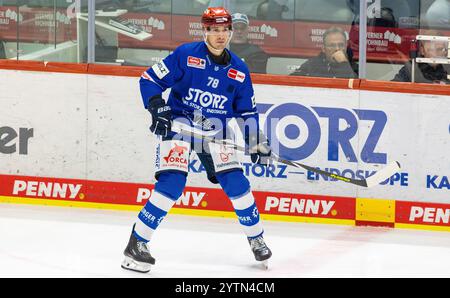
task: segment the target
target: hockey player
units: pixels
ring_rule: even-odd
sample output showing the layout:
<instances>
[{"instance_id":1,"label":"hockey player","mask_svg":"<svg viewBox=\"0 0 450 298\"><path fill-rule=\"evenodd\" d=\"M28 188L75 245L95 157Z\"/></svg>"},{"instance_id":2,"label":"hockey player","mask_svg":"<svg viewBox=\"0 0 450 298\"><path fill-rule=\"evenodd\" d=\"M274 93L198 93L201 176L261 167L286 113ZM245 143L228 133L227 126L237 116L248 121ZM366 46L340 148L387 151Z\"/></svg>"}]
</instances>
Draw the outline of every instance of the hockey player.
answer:
<instances>
[{"instance_id":1,"label":"hockey player","mask_svg":"<svg viewBox=\"0 0 450 298\"><path fill-rule=\"evenodd\" d=\"M157 180L153 194L139 214L124 252L125 258L122 264L123 268L146 273L155 262L149 251L151 237L161 221L181 195L186 183L190 153L194 150L205 168L209 180L214 183L219 183L231 201L255 258L267 268L267 260L273 255L263 240L263 229L249 182L244 175L235 151L212 142L198 149L194 139L179 139L172 129L176 119L183 121L203 132L213 133L216 137L227 138L227 124L230 119L235 118L256 125L245 125L243 131L253 162L266 165L270 162L271 149L267 140L260 131L258 123L259 118L254 99L254 93L248 69L241 59L227 49L232 33L231 15L221 6L206 9L201 18L204 34L204 41L185 44L179 47L162 61L145 71L140 80L140 89L145 108L149 110L152 116L151 132L159 136L155 176ZM172 88L166 104L162 94L168 88Z\"/></svg>"}]
</instances>

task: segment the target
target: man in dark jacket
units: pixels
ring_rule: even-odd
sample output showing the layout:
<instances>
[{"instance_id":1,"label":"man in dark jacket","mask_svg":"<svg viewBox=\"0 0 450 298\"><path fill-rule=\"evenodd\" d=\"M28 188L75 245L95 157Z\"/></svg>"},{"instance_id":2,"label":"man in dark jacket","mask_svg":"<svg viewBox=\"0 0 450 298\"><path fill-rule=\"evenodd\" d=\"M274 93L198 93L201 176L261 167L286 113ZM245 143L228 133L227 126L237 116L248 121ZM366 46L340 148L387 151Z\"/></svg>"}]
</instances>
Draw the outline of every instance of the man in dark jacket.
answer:
<instances>
[{"instance_id":1,"label":"man in dark jacket","mask_svg":"<svg viewBox=\"0 0 450 298\"><path fill-rule=\"evenodd\" d=\"M290 75L338 78L356 78L358 72L356 63L353 62L352 57L347 50L347 40L345 32L341 28L335 27L330 27L323 35L323 45L322 52L316 57L310 59L301 65L302 66Z\"/></svg>"},{"instance_id":2,"label":"man in dark jacket","mask_svg":"<svg viewBox=\"0 0 450 298\"><path fill-rule=\"evenodd\" d=\"M230 45L230 50L239 56L247 65L251 73L266 73L266 69L267 63L269 57L259 46L249 43L248 38L248 32L249 20L246 14L238 13L232 14L233 32L233 36Z\"/></svg>"},{"instance_id":3,"label":"man in dark jacket","mask_svg":"<svg viewBox=\"0 0 450 298\"><path fill-rule=\"evenodd\" d=\"M449 76L450 72L450 66L441 64L415 63L415 67L414 82L421 83L450 84L450 80ZM419 57L430 58L447 58L447 43L442 41L421 41L419 47ZM400 70L393 80L393 81L412 82L412 62L407 62Z\"/></svg>"},{"instance_id":4,"label":"man in dark jacket","mask_svg":"<svg viewBox=\"0 0 450 298\"><path fill-rule=\"evenodd\" d=\"M6 54L4 46L3 41L0 40L0 59L6 59Z\"/></svg>"}]
</instances>

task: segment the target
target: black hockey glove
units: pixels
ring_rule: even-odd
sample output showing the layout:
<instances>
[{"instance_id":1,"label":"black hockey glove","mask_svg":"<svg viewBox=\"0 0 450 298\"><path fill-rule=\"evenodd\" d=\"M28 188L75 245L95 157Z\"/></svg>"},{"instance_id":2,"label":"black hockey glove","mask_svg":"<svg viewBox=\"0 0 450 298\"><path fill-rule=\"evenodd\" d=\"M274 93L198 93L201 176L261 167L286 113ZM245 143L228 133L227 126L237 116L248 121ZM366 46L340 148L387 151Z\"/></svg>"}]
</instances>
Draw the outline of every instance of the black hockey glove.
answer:
<instances>
[{"instance_id":1,"label":"black hockey glove","mask_svg":"<svg viewBox=\"0 0 450 298\"><path fill-rule=\"evenodd\" d=\"M167 136L171 129L172 118L171 109L164 101L161 96L155 96L150 99L148 106L148 109L152 116L152 123L150 127L150 131L156 135Z\"/></svg>"},{"instance_id":2,"label":"black hockey glove","mask_svg":"<svg viewBox=\"0 0 450 298\"><path fill-rule=\"evenodd\" d=\"M265 166L268 166L274 162L271 158L271 150L269 142L262 132L259 132L259 135L250 135L247 139L247 143L249 146L249 150L252 162L258 164Z\"/></svg>"}]
</instances>

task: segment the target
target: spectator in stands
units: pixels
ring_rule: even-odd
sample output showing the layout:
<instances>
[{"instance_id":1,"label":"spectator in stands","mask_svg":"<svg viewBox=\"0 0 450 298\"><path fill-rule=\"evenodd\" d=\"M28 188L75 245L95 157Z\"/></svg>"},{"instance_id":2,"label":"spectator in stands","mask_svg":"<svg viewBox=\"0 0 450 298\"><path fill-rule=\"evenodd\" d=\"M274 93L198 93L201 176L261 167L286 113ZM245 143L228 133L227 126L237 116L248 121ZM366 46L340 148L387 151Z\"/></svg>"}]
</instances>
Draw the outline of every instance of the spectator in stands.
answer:
<instances>
[{"instance_id":1,"label":"spectator in stands","mask_svg":"<svg viewBox=\"0 0 450 298\"><path fill-rule=\"evenodd\" d=\"M250 72L257 73L266 73L266 68L268 59L268 55L259 46L249 43L248 37L249 29L249 20L246 14L239 13L232 14L233 32L233 36L230 45L230 50L235 53L246 63L248 67Z\"/></svg>"},{"instance_id":2,"label":"spectator in stands","mask_svg":"<svg viewBox=\"0 0 450 298\"><path fill-rule=\"evenodd\" d=\"M274 21L278 21L284 19L283 15L289 11L289 4L292 8L294 3L288 3L288 0L265 0L259 4L257 8L256 15L257 19L264 20Z\"/></svg>"},{"instance_id":3,"label":"spectator in stands","mask_svg":"<svg viewBox=\"0 0 450 298\"><path fill-rule=\"evenodd\" d=\"M448 64L441 64L415 63L415 69L414 82L421 83L450 84L450 80L449 76L450 72L450 68ZM442 58L447 59L447 54L448 48L447 42L441 41L420 41L419 48L418 57L431 58ZM412 82L412 62L407 62L400 70L393 80L393 81ZM430 35L436 35L435 33Z\"/></svg>"},{"instance_id":4,"label":"spectator in stands","mask_svg":"<svg viewBox=\"0 0 450 298\"><path fill-rule=\"evenodd\" d=\"M412 8L417 5L414 1L404 0L398 0L394 1L390 0L378 0L376 1L368 1L367 8L367 26L370 27L374 26L379 27L399 27L399 22L403 22L403 26L405 26L405 21L409 19L411 22L414 18L418 22L418 9ZM354 17L353 24L359 24L360 14L359 7L360 9L360 0L346 0L348 8L352 10Z\"/></svg>"},{"instance_id":5,"label":"spectator in stands","mask_svg":"<svg viewBox=\"0 0 450 298\"><path fill-rule=\"evenodd\" d=\"M352 57L351 52L347 46L347 38L344 30L337 27L330 27L323 35L323 41L322 52L316 57L310 59L301 65L302 66L290 75L340 78L357 78L358 68Z\"/></svg>"},{"instance_id":6,"label":"spectator in stands","mask_svg":"<svg viewBox=\"0 0 450 298\"><path fill-rule=\"evenodd\" d=\"M0 59L6 59L6 54L3 41L0 40Z\"/></svg>"},{"instance_id":7,"label":"spectator in stands","mask_svg":"<svg viewBox=\"0 0 450 298\"><path fill-rule=\"evenodd\" d=\"M121 0L120 3L125 3L124 7L121 6L122 9L126 9L130 12L156 13L171 13L172 7L172 0Z\"/></svg>"},{"instance_id":8,"label":"spectator in stands","mask_svg":"<svg viewBox=\"0 0 450 298\"><path fill-rule=\"evenodd\" d=\"M422 19L422 23L424 20L428 26L447 28L450 24L450 0L435 0L430 6L425 14L424 18L425 20Z\"/></svg>"}]
</instances>

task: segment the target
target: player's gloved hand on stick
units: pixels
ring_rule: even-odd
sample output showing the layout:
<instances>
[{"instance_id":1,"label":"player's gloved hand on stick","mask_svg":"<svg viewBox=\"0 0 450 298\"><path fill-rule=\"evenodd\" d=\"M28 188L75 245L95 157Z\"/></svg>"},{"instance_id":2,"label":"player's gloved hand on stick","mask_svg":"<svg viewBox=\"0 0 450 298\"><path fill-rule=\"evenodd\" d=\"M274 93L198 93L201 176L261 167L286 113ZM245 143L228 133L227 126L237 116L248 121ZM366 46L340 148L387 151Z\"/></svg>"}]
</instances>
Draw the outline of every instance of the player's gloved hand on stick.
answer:
<instances>
[{"instance_id":1,"label":"player's gloved hand on stick","mask_svg":"<svg viewBox=\"0 0 450 298\"><path fill-rule=\"evenodd\" d=\"M271 157L271 150L269 142L262 132L257 135L249 135L248 140L249 150L252 162L256 164L261 164L259 165L267 166L273 163L273 160L269 157Z\"/></svg>"},{"instance_id":2,"label":"player's gloved hand on stick","mask_svg":"<svg viewBox=\"0 0 450 298\"><path fill-rule=\"evenodd\" d=\"M148 109L152 116L152 123L150 127L150 131L156 135L167 136L170 131L171 131L172 117L171 109L162 98L161 96L155 96L150 99L148 106Z\"/></svg>"}]
</instances>

